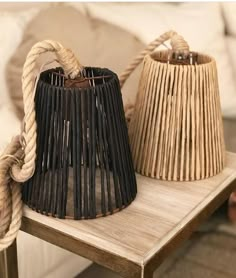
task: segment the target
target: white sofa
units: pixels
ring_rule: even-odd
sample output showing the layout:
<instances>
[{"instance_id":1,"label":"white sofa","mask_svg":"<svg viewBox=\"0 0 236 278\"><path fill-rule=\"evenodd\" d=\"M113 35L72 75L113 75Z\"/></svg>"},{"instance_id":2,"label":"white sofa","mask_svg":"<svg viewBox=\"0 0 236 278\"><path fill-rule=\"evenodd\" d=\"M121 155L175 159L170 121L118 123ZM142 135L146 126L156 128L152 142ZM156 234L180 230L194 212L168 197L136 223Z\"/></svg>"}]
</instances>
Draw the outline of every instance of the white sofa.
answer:
<instances>
[{"instance_id":1,"label":"white sofa","mask_svg":"<svg viewBox=\"0 0 236 278\"><path fill-rule=\"evenodd\" d=\"M0 41L2 46L0 50L0 98L0 150L4 147L13 135L17 134L20 129L20 123L13 111L11 102L10 102L5 81L4 70L5 64L12 54L20 42L24 29L27 23L40 9L43 9L50 5L72 5L84 13L88 13L95 17L101 18L126 29L133 33L146 43L154 39L156 36L169 29L174 29L185 36L194 50L204 51L216 58L218 66L222 105L224 117L231 119L226 131L230 133L231 146L236 146L236 130L234 133L231 127L235 124L234 119L236 115L236 55L234 52L236 45L236 3L189 3L175 4L153 3L148 4L142 3L125 3L121 4L113 3L104 4L94 3L42 3L38 4L30 3L26 4L8 3L0 3ZM84 269L91 263L87 260L25 234L20 232L18 239L18 246L19 268L20 278L31 278L33 272L34 278L73 277ZM6 29L5 24L10 28Z\"/></svg>"}]
</instances>

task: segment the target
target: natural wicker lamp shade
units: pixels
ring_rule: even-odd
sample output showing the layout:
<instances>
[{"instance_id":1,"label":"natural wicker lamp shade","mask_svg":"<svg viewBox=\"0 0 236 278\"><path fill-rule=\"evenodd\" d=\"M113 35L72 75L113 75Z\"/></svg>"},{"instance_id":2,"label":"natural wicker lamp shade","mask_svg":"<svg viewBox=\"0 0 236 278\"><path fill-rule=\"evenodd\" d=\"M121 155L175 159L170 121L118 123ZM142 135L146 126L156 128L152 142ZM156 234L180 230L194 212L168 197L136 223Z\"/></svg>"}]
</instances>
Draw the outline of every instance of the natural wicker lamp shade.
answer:
<instances>
[{"instance_id":1,"label":"natural wicker lamp shade","mask_svg":"<svg viewBox=\"0 0 236 278\"><path fill-rule=\"evenodd\" d=\"M120 210L128 205L134 200L137 190L136 181L128 139L128 134L120 89L119 81L115 73L107 69L86 68L82 71L87 80L80 84L74 80L66 80L62 68L52 69L41 73L37 86L35 102L37 129L37 156L34 176L23 185L23 201L36 211L61 218L85 219L108 215Z\"/></svg>"},{"instance_id":2,"label":"natural wicker lamp shade","mask_svg":"<svg viewBox=\"0 0 236 278\"><path fill-rule=\"evenodd\" d=\"M129 130L130 140L134 163L136 171L144 175L163 180L183 181L198 180L213 176L222 171L225 161L225 151L218 83L216 63L212 57L198 53L196 64L190 65L184 65L168 63L169 51L157 51L145 57L134 112L131 119Z\"/></svg>"}]
</instances>

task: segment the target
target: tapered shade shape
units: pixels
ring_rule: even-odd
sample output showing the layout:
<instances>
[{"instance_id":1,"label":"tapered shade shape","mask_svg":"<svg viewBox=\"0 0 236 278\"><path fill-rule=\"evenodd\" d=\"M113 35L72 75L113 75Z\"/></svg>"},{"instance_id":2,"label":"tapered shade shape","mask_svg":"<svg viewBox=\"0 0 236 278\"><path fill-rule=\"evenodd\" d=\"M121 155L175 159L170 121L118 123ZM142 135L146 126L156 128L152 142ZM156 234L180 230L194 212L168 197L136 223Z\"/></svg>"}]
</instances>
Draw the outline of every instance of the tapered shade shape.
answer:
<instances>
[{"instance_id":1,"label":"tapered shade shape","mask_svg":"<svg viewBox=\"0 0 236 278\"><path fill-rule=\"evenodd\" d=\"M37 154L35 174L23 187L23 201L35 210L44 214L63 218L68 217L76 219L86 219L111 214L124 208L134 200L137 190L135 174L133 166L119 82L116 74L107 69L93 68L85 68L84 73L87 78L85 82L73 84L74 80L66 80L61 67L41 73L37 86L35 98L37 129Z\"/></svg>"},{"instance_id":2,"label":"tapered shade shape","mask_svg":"<svg viewBox=\"0 0 236 278\"><path fill-rule=\"evenodd\" d=\"M187 65L171 64L167 62L168 58L168 51L159 51L145 57L135 107L129 130L131 148L136 171L144 175L159 179L167 180L180 181L198 180L213 176L222 171L225 161L225 149L219 93L216 63L214 59L206 55L198 54L197 64L191 65Z\"/></svg>"}]
</instances>

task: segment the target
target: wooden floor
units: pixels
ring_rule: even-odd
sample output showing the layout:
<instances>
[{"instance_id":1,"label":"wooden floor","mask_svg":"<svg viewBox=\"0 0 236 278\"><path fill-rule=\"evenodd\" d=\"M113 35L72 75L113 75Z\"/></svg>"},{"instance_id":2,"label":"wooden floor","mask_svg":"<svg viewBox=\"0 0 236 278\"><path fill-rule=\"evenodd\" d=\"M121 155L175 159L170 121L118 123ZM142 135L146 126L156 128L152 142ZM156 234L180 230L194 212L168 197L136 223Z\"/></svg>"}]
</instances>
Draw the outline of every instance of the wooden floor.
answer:
<instances>
[{"instance_id":1,"label":"wooden floor","mask_svg":"<svg viewBox=\"0 0 236 278\"><path fill-rule=\"evenodd\" d=\"M198 278L202 277L207 278L236 278L236 265L235 261L236 255L236 226L231 226L223 215L225 216L225 212L220 211L200 228L200 233L188 241L167 260L161 265L155 273L154 278ZM76 278L120 278L122 277L97 265L92 265Z\"/></svg>"}]
</instances>

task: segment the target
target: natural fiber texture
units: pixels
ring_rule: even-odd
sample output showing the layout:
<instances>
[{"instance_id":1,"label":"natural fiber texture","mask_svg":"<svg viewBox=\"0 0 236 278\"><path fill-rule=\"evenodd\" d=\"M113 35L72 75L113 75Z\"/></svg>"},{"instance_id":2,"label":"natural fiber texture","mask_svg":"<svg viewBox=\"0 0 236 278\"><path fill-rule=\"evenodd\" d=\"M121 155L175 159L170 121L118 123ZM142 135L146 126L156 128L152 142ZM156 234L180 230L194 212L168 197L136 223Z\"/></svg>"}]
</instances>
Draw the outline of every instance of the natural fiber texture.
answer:
<instances>
[{"instance_id":1,"label":"natural fiber texture","mask_svg":"<svg viewBox=\"0 0 236 278\"><path fill-rule=\"evenodd\" d=\"M119 81L115 73L107 69L92 67L85 67L83 73L85 81L65 79L61 68L47 70L40 74L35 97L35 103L36 119L38 127L37 134L37 157L34 175L23 186L23 202L39 213L61 218L88 219L110 215L128 206L135 198L137 191L136 181L128 137L128 132L125 120L124 111Z\"/></svg>"},{"instance_id":2,"label":"natural fiber texture","mask_svg":"<svg viewBox=\"0 0 236 278\"><path fill-rule=\"evenodd\" d=\"M173 65L161 62L159 61L168 58L168 51L161 51L145 57L143 71L141 76L137 98L129 129L131 148L136 171L144 175L157 178L157 179L186 181L203 179L217 174L223 169L225 161L225 150L217 74L216 64L214 59L205 55L198 55L198 65Z\"/></svg>"},{"instance_id":3,"label":"natural fiber texture","mask_svg":"<svg viewBox=\"0 0 236 278\"><path fill-rule=\"evenodd\" d=\"M36 65L37 58L41 55L46 52L55 52L58 61L64 69L66 75L71 76L69 77L74 78L79 74L82 69L82 67L79 63L76 58L70 50L64 48L60 43L52 41L47 40L38 43L34 45L27 56L25 64L24 64L22 80L22 87L24 106L24 111L25 115L24 120L23 136L24 142L24 153L25 153L23 165L14 164L12 168L12 177L15 181L22 182L26 181L28 179L33 175L34 171L36 155L36 128L35 113L34 102L35 80L35 76L34 69Z\"/></svg>"},{"instance_id":4,"label":"natural fiber texture","mask_svg":"<svg viewBox=\"0 0 236 278\"><path fill-rule=\"evenodd\" d=\"M21 192L21 187L19 183L26 181L33 175L35 167L36 151L36 136L37 138L36 128L34 98L36 84L35 83L35 74L34 70L37 58L42 54L49 51L51 52L55 52L57 59L64 69L66 75L72 78L74 78L79 75L82 70L82 67L70 50L64 48L60 43L48 40L45 40L34 45L28 55L23 69L22 86L24 105L24 110L25 114L23 130L21 136L14 139L6 149L0 159L0 251L8 247L14 240L17 234L21 224L22 211Z\"/></svg>"},{"instance_id":5,"label":"natural fiber texture","mask_svg":"<svg viewBox=\"0 0 236 278\"><path fill-rule=\"evenodd\" d=\"M20 144L19 137L15 137L12 141L7 147L1 157L0 162L0 224L0 251L8 247L14 240L19 229L21 224L22 210L21 190L21 186L17 183L11 180L10 173L10 169L14 163L22 158L23 152Z\"/></svg>"},{"instance_id":6,"label":"natural fiber texture","mask_svg":"<svg viewBox=\"0 0 236 278\"><path fill-rule=\"evenodd\" d=\"M173 31L169 31L163 34L152 42L142 51L140 53L129 65L120 76L119 78L121 87L122 87L127 79L130 75L143 60L146 55L149 54L155 50L158 46L162 45L166 41L170 39L170 43L173 51L176 52L182 52L189 51L189 47L187 43L183 38L183 37L177 34L177 33Z\"/></svg>"}]
</instances>

